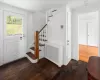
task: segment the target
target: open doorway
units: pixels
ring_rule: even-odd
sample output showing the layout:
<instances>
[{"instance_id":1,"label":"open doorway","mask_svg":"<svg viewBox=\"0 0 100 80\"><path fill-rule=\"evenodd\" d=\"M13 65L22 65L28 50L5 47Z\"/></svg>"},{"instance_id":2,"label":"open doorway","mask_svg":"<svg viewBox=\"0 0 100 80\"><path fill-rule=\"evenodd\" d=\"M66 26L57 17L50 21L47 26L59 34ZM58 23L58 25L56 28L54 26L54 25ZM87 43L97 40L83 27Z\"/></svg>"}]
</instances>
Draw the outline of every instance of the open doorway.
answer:
<instances>
[{"instance_id":1,"label":"open doorway","mask_svg":"<svg viewBox=\"0 0 100 80\"><path fill-rule=\"evenodd\" d=\"M87 62L88 62L89 58L89 57L94 56L98 56L99 52L99 18L98 20L99 16L98 11L94 12L92 12L84 14L78 16L78 30L79 34L78 32L79 39L78 37L79 52L79 60L81 60Z\"/></svg>"}]
</instances>

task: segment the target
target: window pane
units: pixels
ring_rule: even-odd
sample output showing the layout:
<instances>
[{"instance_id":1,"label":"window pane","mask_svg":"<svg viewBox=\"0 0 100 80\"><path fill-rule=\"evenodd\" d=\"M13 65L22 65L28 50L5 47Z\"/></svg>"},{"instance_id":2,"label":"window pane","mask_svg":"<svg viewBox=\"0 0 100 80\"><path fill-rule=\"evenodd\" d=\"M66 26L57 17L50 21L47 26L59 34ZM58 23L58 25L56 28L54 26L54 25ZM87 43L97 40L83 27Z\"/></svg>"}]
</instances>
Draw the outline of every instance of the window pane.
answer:
<instances>
[{"instance_id":1,"label":"window pane","mask_svg":"<svg viewBox=\"0 0 100 80\"><path fill-rule=\"evenodd\" d=\"M22 19L18 17L14 16L7 16L6 21L6 29L7 35L11 35L22 34L23 33L22 30Z\"/></svg>"}]
</instances>

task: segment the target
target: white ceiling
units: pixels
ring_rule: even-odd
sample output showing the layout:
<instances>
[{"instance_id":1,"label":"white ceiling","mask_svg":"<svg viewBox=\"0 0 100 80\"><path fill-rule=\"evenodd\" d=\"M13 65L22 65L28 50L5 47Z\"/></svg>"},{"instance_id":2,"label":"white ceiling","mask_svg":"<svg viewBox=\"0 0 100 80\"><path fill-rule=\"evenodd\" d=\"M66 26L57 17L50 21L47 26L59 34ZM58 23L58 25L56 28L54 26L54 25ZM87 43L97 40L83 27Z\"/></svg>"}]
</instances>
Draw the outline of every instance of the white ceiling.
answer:
<instances>
[{"instance_id":1,"label":"white ceiling","mask_svg":"<svg viewBox=\"0 0 100 80\"><path fill-rule=\"evenodd\" d=\"M84 5L84 1L87 1L85 0L0 0L0 1L11 5L17 7L32 11L35 11L46 10L51 8L60 7L64 5L69 4L67 5L73 8L74 8ZM93 3L98 1L100 0L87 0L89 4L90 3Z\"/></svg>"}]
</instances>

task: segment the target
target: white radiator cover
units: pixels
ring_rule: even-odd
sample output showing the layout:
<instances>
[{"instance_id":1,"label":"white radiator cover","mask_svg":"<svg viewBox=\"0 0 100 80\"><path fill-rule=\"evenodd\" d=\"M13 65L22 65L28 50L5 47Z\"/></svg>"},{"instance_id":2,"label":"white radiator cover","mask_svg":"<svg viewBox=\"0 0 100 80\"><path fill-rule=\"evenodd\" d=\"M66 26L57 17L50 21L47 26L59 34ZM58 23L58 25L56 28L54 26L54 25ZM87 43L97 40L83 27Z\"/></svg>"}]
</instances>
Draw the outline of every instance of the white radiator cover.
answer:
<instances>
[{"instance_id":1,"label":"white radiator cover","mask_svg":"<svg viewBox=\"0 0 100 80\"><path fill-rule=\"evenodd\" d=\"M46 42L45 53L45 57L51 61L56 64L60 67L63 65L63 46L55 44L47 43Z\"/></svg>"}]
</instances>

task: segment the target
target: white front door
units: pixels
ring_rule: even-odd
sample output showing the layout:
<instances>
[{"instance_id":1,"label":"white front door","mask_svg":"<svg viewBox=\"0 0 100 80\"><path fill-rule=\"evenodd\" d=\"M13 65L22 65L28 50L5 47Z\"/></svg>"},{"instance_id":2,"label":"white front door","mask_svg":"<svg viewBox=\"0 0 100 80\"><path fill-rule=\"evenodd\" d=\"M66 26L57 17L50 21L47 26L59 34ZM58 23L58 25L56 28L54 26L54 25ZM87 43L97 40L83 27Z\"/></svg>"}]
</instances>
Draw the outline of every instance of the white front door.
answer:
<instances>
[{"instance_id":1,"label":"white front door","mask_svg":"<svg viewBox=\"0 0 100 80\"><path fill-rule=\"evenodd\" d=\"M3 63L3 12L4 11L0 10L0 67Z\"/></svg>"},{"instance_id":2,"label":"white front door","mask_svg":"<svg viewBox=\"0 0 100 80\"><path fill-rule=\"evenodd\" d=\"M88 23L87 25L86 20L82 19L79 19L79 29L78 27L79 32L78 36L80 36L78 38L79 42L77 42L81 45L87 45L88 44L88 40L87 37L88 39L87 33L88 35L88 29L87 31Z\"/></svg>"},{"instance_id":3,"label":"white front door","mask_svg":"<svg viewBox=\"0 0 100 80\"><path fill-rule=\"evenodd\" d=\"M24 57L25 47L24 46L25 42L23 41L25 41L23 36L24 32L23 29L24 31L24 16L19 14L6 11L4 11L4 56L3 54L4 58L3 62L4 61L3 63L6 64L4 63L8 63L12 61L13 61L22 57Z\"/></svg>"}]
</instances>

